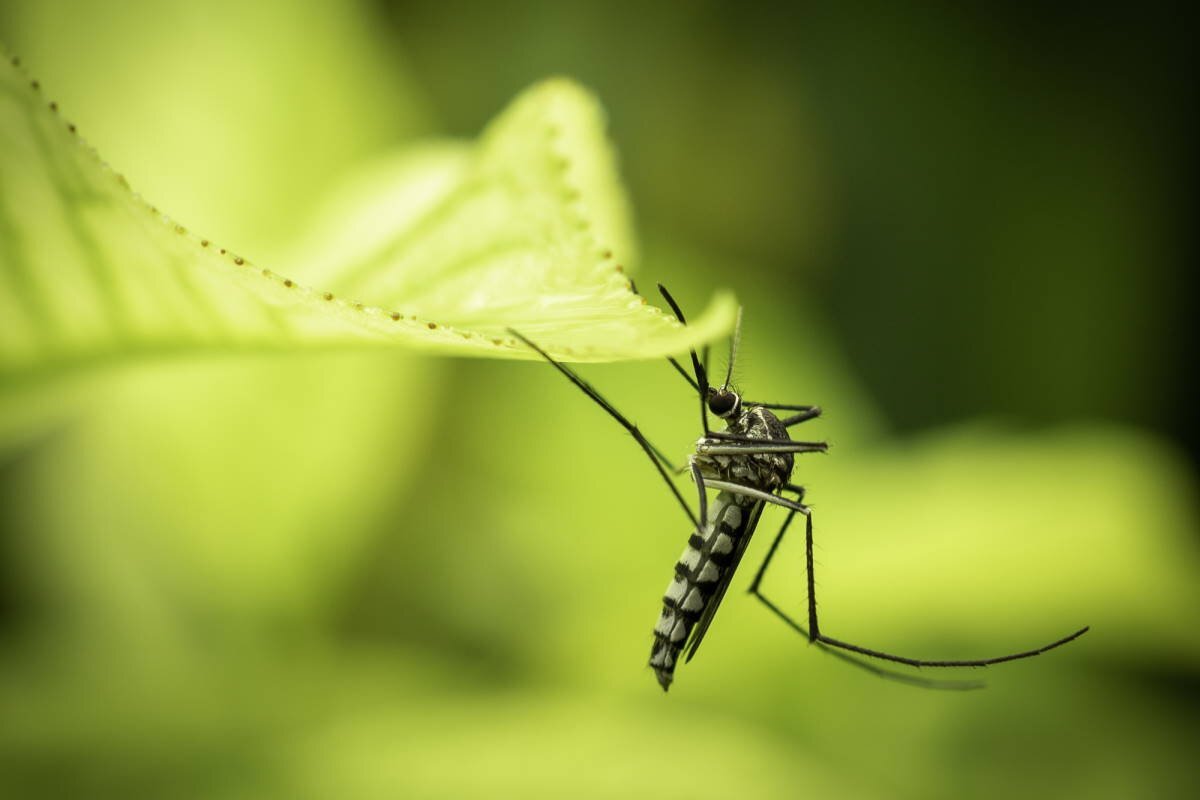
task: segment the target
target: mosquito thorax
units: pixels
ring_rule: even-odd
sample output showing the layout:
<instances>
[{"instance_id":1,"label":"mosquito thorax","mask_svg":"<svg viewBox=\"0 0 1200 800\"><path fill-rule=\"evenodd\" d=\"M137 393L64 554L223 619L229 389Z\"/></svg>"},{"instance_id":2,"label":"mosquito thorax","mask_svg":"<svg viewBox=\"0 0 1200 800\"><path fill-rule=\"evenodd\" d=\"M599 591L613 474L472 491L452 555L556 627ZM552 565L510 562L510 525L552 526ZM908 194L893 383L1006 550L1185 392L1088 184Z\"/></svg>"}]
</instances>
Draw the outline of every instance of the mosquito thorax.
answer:
<instances>
[{"instance_id":1,"label":"mosquito thorax","mask_svg":"<svg viewBox=\"0 0 1200 800\"><path fill-rule=\"evenodd\" d=\"M709 411L717 417L727 419L734 417L739 413L741 406L740 396L736 392L726 389L714 389L710 388L707 403Z\"/></svg>"}]
</instances>

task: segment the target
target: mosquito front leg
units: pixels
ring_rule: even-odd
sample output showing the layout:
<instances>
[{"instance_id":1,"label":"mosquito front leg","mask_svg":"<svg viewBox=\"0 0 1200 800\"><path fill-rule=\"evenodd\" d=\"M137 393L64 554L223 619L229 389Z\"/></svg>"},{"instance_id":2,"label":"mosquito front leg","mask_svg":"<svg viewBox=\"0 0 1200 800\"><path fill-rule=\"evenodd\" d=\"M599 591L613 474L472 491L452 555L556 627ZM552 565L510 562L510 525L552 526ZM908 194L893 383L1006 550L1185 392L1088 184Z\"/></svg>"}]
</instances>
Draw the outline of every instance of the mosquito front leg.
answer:
<instances>
[{"instance_id":1,"label":"mosquito front leg","mask_svg":"<svg viewBox=\"0 0 1200 800\"><path fill-rule=\"evenodd\" d=\"M699 400L701 425L704 432L708 434L709 430L706 403L709 387L707 375L707 366L709 349L706 344L703 349L704 361L703 366L694 348L689 353L696 379L694 383L688 380L697 389ZM657 287L680 323L686 326L687 322L680 307L673 297L660 282ZM687 378L686 371L672 358L667 358L676 369Z\"/></svg>"},{"instance_id":2,"label":"mosquito front leg","mask_svg":"<svg viewBox=\"0 0 1200 800\"><path fill-rule=\"evenodd\" d=\"M657 448L653 446L634 424L618 411L589 384L567 367L550 356L538 346L518 332L510 328L508 332L519 339L557 369L628 431L650 459L677 501L694 525L699 526L699 521L668 474L667 470L678 473L677 469Z\"/></svg>"}]
</instances>

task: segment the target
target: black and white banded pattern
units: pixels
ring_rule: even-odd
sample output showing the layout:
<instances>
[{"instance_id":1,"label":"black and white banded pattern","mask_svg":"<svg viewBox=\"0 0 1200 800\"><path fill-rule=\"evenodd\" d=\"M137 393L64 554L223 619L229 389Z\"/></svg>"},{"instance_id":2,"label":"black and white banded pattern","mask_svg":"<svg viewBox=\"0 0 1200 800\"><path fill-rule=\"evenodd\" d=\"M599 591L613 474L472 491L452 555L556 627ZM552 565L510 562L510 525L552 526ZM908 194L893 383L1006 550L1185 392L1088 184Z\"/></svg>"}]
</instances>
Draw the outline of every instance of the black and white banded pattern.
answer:
<instances>
[{"instance_id":1,"label":"black and white banded pattern","mask_svg":"<svg viewBox=\"0 0 1200 800\"><path fill-rule=\"evenodd\" d=\"M749 587L749 591L790 628L830 654L876 675L928 688L965 689L983 686L973 681L933 681L871 665L863 657L915 667L980 667L1036 656L1066 644L1087 632L1087 626L1039 648L988 658L964 659L917 659L842 641L821 632L818 620L814 570L812 509L804 503L806 487L790 484L795 454L827 452L828 443L792 440L788 429L821 416L819 405L745 402L730 386L740 337L740 311L730 344L729 363L721 386L709 384L706 348L703 361L694 349L690 351L692 375L673 357L668 361L698 394L703 433L685 469L679 469L630 421L584 380L514 329L508 331L544 358L624 428L649 459L694 527L663 599L663 608L654 630L649 664L664 692L671 686L681 653L687 661L695 655L712 622L767 504L781 506L789 511ZM795 514L803 515L808 598L807 628L766 597L760 585ZM693 512L671 477L690 471L699 493L699 513ZM681 324L687 324L681 309L662 285L658 288ZM725 431L713 431L709 423L710 414L726 422ZM707 502L709 490L720 492L712 503ZM781 419L774 411L787 412Z\"/></svg>"},{"instance_id":2,"label":"black and white banded pattern","mask_svg":"<svg viewBox=\"0 0 1200 800\"><path fill-rule=\"evenodd\" d=\"M755 517L760 502L744 496L721 492L710 508L709 521L702 534L693 533L675 568L675 574L663 598L663 610L654 631L654 641L649 662L663 690L669 689L680 653L686 645L693 628L723 588L727 571L734 568L742 550L749 520Z\"/></svg>"},{"instance_id":3,"label":"black and white banded pattern","mask_svg":"<svg viewBox=\"0 0 1200 800\"><path fill-rule=\"evenodd\" d=\"M654 631L654 640L649 663L663 689L669 689L680 652L689 647L688 658L698 646L707 626L707 621L691 636L693 628L704 618L710 619L721 599L761 514L763 502L747 495L721 491L709 508L707 522L699 532L694 532L676 565L674 577L664 596L664 607ZM789 453L758 453L750 455L710 455L699 452L690 458L705 478L731 481L771 493L786 483L793 469L793 456ZM726 433L758 440L789 440L787 430L771 412L761 407L745 407L728 421ZM711 444L714 440L702 438L699 444Z\"/></svg>"}]
</instances>

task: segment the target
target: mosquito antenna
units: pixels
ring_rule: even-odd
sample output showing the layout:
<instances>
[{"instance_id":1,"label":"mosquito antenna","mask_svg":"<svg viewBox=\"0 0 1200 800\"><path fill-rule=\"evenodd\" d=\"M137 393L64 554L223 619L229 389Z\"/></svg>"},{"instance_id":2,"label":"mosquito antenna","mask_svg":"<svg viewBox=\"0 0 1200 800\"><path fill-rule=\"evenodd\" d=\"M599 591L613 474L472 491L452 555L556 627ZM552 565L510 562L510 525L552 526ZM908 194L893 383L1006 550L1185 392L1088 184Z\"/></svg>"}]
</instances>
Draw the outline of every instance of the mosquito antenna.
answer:
<instances>
[{"instance_id":1,"label":"mosquito antenna","mask_svg":"<svg viewBox=\"0 0 1200 800\"><path fill-rule=\"evenodd\" d=\"M736 357L740 341L742 321L742 308L739 306L737 313L735 327L733 335L730 341L730 353L725 380L722 388L722 392L727 390L731 381Z\"/></svg>"}]
</instances>

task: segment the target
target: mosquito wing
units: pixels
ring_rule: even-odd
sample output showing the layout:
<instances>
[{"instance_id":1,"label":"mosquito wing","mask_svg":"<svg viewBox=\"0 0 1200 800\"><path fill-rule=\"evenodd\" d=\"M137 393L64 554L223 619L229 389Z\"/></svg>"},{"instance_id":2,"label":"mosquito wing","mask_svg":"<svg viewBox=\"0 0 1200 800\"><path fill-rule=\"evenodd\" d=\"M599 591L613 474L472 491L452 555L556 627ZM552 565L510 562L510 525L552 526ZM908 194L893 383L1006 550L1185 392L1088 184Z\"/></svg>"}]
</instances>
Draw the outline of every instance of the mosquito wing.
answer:
<instances>
[{"instance_id":1,"label":"mosquito wing","mask_svg":"<svg viewBox=\"0 0 1200 800\"><path fill-rule=\"evenodd\" d=\"M733 555L712 594L700 618L691 633L686 649L685 663L690 661L696 653L720 605L755 530L764 507L764 502L757 502L751 508L745 519L742 534L738 539Z\"/></svg>"}]
</instances>

